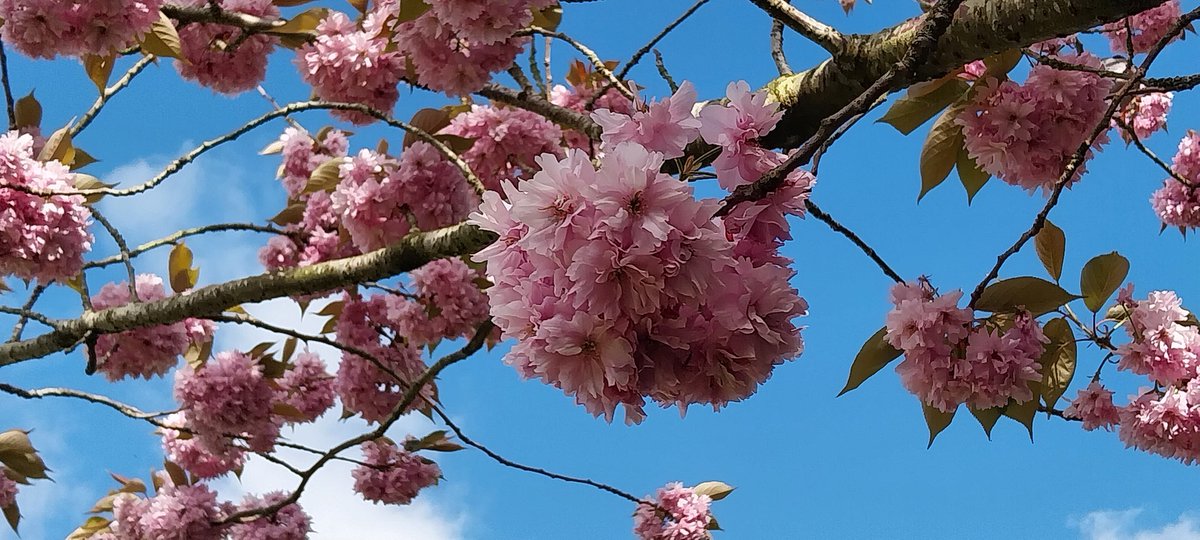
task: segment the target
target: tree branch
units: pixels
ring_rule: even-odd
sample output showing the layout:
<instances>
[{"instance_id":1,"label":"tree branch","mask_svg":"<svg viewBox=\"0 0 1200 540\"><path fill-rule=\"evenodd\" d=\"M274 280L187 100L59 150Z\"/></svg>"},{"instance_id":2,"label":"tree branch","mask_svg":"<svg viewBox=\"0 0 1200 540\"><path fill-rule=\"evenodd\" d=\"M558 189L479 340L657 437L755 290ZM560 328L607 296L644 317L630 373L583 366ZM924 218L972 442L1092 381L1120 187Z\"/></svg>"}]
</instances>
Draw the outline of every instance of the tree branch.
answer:
<instances>
[{"instance_id":1,"label":"tree branch","mask_svg":"<svg viewBox=\"0 0 1200 540\"><path fill-rule=\"evenodd\" d=\"M362 255L322 263L311 266L244 278L206 287L157 301L126 305L98 312L87 311L78 318L60 321L58 329L35 338L0 345L0 367L43 356L68 348L90 333L113 333L151 325L169 324L191 317L218 315L231 306L288 296L318 293L366 281L375 281L415 269L435 259L471 254L494 241L495 234L466 223L431 231L411 234L391 246Z\"/></svg>"},{"instance_id":2,"label":"tree branch","mask_svg":"<svg viewBox=\"0 0 1200 540\"><path fill-rule=\"evenodd\" d=\"M841 54L842 50L846 47L847 39L840 32L808 15L790 4L787 0L749 0L754 4L767 13L774 19L781 22L802 36L822 47L836 57Z\"/></svg>"}]
</instances>

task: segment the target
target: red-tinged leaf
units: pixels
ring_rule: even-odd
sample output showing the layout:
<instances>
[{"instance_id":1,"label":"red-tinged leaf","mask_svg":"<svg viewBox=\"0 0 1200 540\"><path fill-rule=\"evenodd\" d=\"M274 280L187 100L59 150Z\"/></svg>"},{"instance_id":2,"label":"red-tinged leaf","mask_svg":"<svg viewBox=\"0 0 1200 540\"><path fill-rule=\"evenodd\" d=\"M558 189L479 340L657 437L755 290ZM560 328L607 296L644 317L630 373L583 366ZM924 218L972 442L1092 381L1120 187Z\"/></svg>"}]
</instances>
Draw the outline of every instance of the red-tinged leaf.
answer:
<instances>
[{"instance_id":1,"label":"red-tinged leaf","mask_svg":"<svg viewBox=\"0 0 1200 540\"><path fill-rule=\"evenodd\" d=\"M1049 274L1056 282L1060 280L1065 256L1065 233L1048 219L1035 238L1035 248L1038 256Z\"/></svg>"}]
</instances>

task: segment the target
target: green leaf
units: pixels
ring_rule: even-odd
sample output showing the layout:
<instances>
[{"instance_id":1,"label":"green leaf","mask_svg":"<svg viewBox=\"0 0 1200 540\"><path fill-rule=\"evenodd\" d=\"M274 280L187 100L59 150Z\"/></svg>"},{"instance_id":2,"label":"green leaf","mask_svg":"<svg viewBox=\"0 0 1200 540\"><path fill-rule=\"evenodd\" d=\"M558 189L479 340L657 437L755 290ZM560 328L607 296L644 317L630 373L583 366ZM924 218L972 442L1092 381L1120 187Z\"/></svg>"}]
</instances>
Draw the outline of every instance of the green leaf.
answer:
<instances>
[{"instance_id":1,"label":"green leaf","mask_svg":"<svg viewBox=\"0 0 1200 540\"><path fill-rule=\"evenodd\" d=\"M106 55L97 55L87 54L82 57L82 62L88 77L96 86L101 95L106 92L107 86L116 62L116 53L110 53Z\"/></svg>"},{"instance_id":2,"label":"green leaf","mask_svg":"<svg viewBox=\"0 0 1200 540\"><path fill-rule=\"evenodd\" d=\"M337 157L326 161L322 163L312 172L303 192L309 194L321 191L331 192L336 188L340 181L340 165L345 162L347 158L341 157Z\"/></svg>"},{"instance_id":3,"label":"green leaf","mask_svg":"<svg viewBox=\"0 0 1200 540\"><path fill-rule=\"evenodd\" d=\"M1107 301L1110 296L1121 286L1128 274L1129 268L1129 260L1115 252L1092 258L1084 267L1081 274L1080 283L1085 305L1094 313L1099 311Z\"/></svg>"},{"instance_id":4,"label":"green leaf","mask_svg":"<svg viewBox=\"0 0 1200 540\"><path fill-rule=\"evenodd\" d=\"M314 32L319 23L328 16L330 10L325 8L311 8L290 18L287 22L271 30L270 33L277 34L308 34Z\"/></svg>"},{"instance_id":5,"label":"green leaf","mask_svg":"<svg viewBox=\"0 0 1200 540\"><path fill-rule=\"evenodd\" d=\"M562 21L563 11L560 4L556 3L540 10L532 10L533 19L532 24L550 31L556 31Z\"/></svg>"},{"instance_id":6,"label":"green leaf","mask_svg":"<svg viewBox=\"0 0 1200 540\"><path fill-rule=\"evenodd\" d=\"M434 137L452 150L456 154L461 155L472 147L477 139L473 138L462 137L457 135L445 134L439 134Z\"/></svg>"},{"instance_id":7,"label":"green leaf","mask_svg":"<svg viewBox=\"0 0 1200 540\"><path fill-rule=\"evenodd\" d=\"M304 212L307 206L306 203L301 202L290 204L267 221L282 227L292 224L299 223L303 218Z\"/></svg>"},{"instance_id":8,"label":"green leaf","mask_svg":"<svg viewBox=\"0 0 1200 540\"><path fill-rule=\"evenodd\" d=\"M183 58L181 47L181 41L173 22L164 14L160 12L159 19L152 24L150 31L145 33L142 39L141 48L144 53L151 54L162 57Z\"/></svg>"},{"instance_id":9,"label":"green leaf","mask_svg":"<svg viewBox=\"0 0 1200 540\"><path fill-rule=\"evenodd\" d=\"M1033 439L1033 424L1037 409L1037 404L1038 400L1035 398L1020 404L1012 402L1005 408L1004 415L1015 420L1027 428L1032 443ZM1038 383L1031 383L1031 387L1035 396L1039 395L1040 389Z\"/></svg>"},{"instance_id":10,"label":"green leaf","mask_svg":"<svg viewBox=\"0 0 1200 540\"><path fill-rule=\"evenodd\" d=\"M17 473L22 477L36 479L45 479L49 477L45 474L48 470L32 444L26 431L13 429L0 433L0 463Z\"/></svg>"},{"instance_id":11,"label":"green leaf","mask_svg":"<svg viewBox=\"0 0 1200 540\"><path fill-rule=\"evenodd\" d=\"M950 425L955 415L955 411L947 413L929 405L922 403L923 412L929 431L929 440L927 448L931 447L936 437Z\"/></svg>"},{"instance_id":12,"label":"green leaf","mask_svg":"<svg viewBox=\"0 0 1200 540\"><path fill-rule=\"evenodd\" d=\"M31 90L30 94L17 100L14 107L14 127L19 128L35 128L41 125L43 113L43 109Z\"/></svg>"},{"instance_id":13,"label":"green leaf","mask_svg":"<svg viewBox=\"0 0 1200 540\"><path fill-rule=\"evenodd\" d=\"M105 183L94 176L82 173L73 173L73 185L75 189L82 190L95 190L112 187L116 184ZM105 193L93 193L85 196L85 203L92 206L104 197Z\"/></svg>"},{"instance_id":14,"label":"green leaf","mask_svg":"<svg viewBox=\"0 0 1200 540\"><path fill-rule=\"evenodd\" d=\"M14 532L17 533L21 515L17 502L15 501L8 506L3 508L2 511L8 523Z\"/></svg>"},{"instance_id":15,"label":"green leaf","mask_svg":"<svg viewBox=\"0 0 1200 540\"><path fill-rule=\"evenodd\" d=\"M400 0L398 9L396 15L396 23L402 23L414 20L428 11L432 6L423 0Z\"/></svg>"},{"instance_id":16,"label":"green leaf","mask_svg":"<svg viewBox=\"0 0 1200 540\"><path fill-rule=\"evenodd\" d=\"M918 200L922 198L931 190L944 182L957 162L959 152L964 143L962 127L955 123L955 118L962 109L961 104L951 107L942 113L931 128L923 146L920 157L921 189Z\"/></svg>"},{"instance_id":17,"label":"green leaf","mask_svg":"<svg viewBox=\"0 0 1200 540\"><path fill-rule=\"evenodd\" d=\"M199 270L192 267L193 255L190 249L182 242L178 242L170 253L168 273L172 289L177 293L181 293L194 287L198 279Z\"/></svg>"},{"instance_id":18,"label":"green leaf","mask_svg":"<svg viewBox=\"0 0 1200 540\"><path fill-rule=\"evenodd\" d=\"M1061 229L1051 222L1047 220L1042 228L1035 237L1035 249L1040 260L1050 275L1056 282L1060 281L1065 253L1065 235Z\"/></svg>"},{"instance_id":19,"label":"green leaf","mask_svg":"<svg viewBox=\"0 0 1200 540\"><path fill-rule=\"evenodd\" d=\"M970 156L964 144L960 148L956 163L956 167L960 181L966 190L968 197L968 205L972 202L974 197L990 179L991 175L981 169L976 160Z\"/></svg>"},{"instance_id":20,"label":"green leaf","mask_svg":"<svg viewBox=\"0 0 1200 540\"><path fill-rule=\"evenodd\" d=\"M977 309L992 312L1009 312L1016 311L1022 307L1036 316L1052 311L1078 297L1066 291L1054 283L1036 277L1017 277L996 282L986 287L976 304Z\"/></svg>"},{"instance_id":21,"label":"green leaf","mask_svg":"<svg viewBox=\"0 0 1200 540\"><path fill-rule=\"evenodd\" d=\"M53 160L64 163L68 163L73 156L74 150L68 125L54 132L48 139L38 155L38 160L45 162Z\"/></svg>"},{"instance_id":22,"label":"green leaf","mask_svg":"<svg viewBox=\"0 0 1200 540\"><path fill-rule=\"evenodd\" d=\"M719 481L707 481L696 485L693 489L695 493L709 496L714 501L723 499L735 490L735 488Z\"/></svg>"},{"instance_id":23,"label":"green leaf","mask_svg":"<svg viewBox=\"0 0 1200 540\"><path fill-rule=\"evenodd\" d=\"M983 78L994 77L1005 79L1007 74L1019 64L1023 54L1020 48L1014 48L988 57L983 60L986 68Z\"/></svg>"},{"instance_id":24,"label":"green leaf","mask_svg":"<svg viewBox=\"0 0 1200 540\"><path fill-rule=\"evenodd\" d=\"M989 440L990 440L992 430L1002 414L1002 409L999 407L987 408L989 409L978 410L971 408L968 409L982 427Z\"/></svg>"},{"instance_id":25,"label":"green leaf","mask_svg":"<svg viewBox=\"0 0 1200 540\"><path fill-rule=\"evenodd\" d=\"M901 355L902 351L894 348L886 340L886 327L879 330L867 339L856 356L851 366L848 381L838 395L840 396L856 388L889 363Z\"/></svg>"},{"instance_id":26,"label":"green leaf","mask_svg":"<svg viewBox=\"0 0 1200 540\"><path fill-rule=\"evenodd\" d=\"M892 126L905 135L909 134L964 95L969 87L968 83L956 77L949 77L942 79L918 84L911 87L905 96L898 99L878 121Z\"/></svg>"},{"instance_id":27,"label":"green leaf","mask_svg":"<svg viewBox=\"0 0 1200 540\"><path fill-rule=\"evenodd\" d=\"M1076 370L1077 344L1069 324L1065 318L1056 318L1047 323L1043 329L1045 336L1050 339L1040 360L1043 376L1041 392L1042 401L1048 407L1052 409L1066 391L1071 383Z\"/></svg>"}]
</instances>

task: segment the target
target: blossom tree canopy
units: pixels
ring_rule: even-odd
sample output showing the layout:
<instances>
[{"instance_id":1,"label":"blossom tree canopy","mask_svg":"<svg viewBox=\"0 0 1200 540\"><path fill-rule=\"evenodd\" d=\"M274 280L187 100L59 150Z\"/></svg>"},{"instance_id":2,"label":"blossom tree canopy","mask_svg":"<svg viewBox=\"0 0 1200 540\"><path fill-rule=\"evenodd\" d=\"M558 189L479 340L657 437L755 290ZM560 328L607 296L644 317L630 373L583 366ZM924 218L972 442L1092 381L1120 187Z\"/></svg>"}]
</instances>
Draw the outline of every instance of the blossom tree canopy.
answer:
<instances>
[{"instance_id":1,"label":"blossom tree canopy","mask_svg":"<svg viewBox=\"0 0 1200 540\"><path fill-rule=\"evenodd\" d=\"M702 540L722 535L716 515L735 487L715 480L676 481L671 470L645 495L596 479L517 462L464 431L441 387L478 351L499 347L506 373L549 386L565 407L634 430L651 429L658 408L722 411L772 388L772 376L808 360L804 340L828 331L805 297L829 288L870 287L882 309L855 315L878 329L852 358L827 358L848 374L842 395L887 374L919 404L931 444L955 420L979 423L988 438L999 422L1095 431L1133 449L1190 465L1200 461L1200 322L1169 284L1135 288L1128 278L1133 261L1108 247L1077 269L1067 265L1067 234L1098 227L1050 217L1099 166L1099 153L1152 162L1158 172L1138 199L1162 229L1122 234L1189 233L1200 227L1200 134L1170 120L1175 97L1200 85L1200 75L1154 70L1160 57L1195 46L1183 40L1200 13L1179 0L943 0L915 2L916 16L874 33L845 33L785 0L751 0L779 76L751 83L735 72L718 73L724 90L709 94L655 48L710 2L697 0L628 59L617 59L561 30L584 0L0 0L0 73L9 126L0 137L0 316L12 331L0 347L0 392L14 399L64 398L111 410L152 433L163 464L144 479L113 469L116 486L94 505L69 539L302 539L321 532L307 504L314 476L331 465L347 465L348 496L379 505L408 505L457 477L451 452L470 449L504 467L597 490L628 503L632 536L644 540ZM919 200L946 184L961 184L970 203L988 183L1040 208L1031 220L1012 213L1005 245L969 283L895 270L878 246L818 206L820 186L847 180L820 175L841 138L868 116L922 142L911 185ZM90 126L153 70L227 98L258 94L268 110L202 143L182 139L183 155L136 182L118 182L86 148L99 142ZM118 214L148 209L203 155L265 131L273 141L258 153L277 167L266 221L254 214L183 229L149 231L155 240L136 244ZM12 414L0 435L0 512L19 531L26 488L52 478L39 437ZM891 285L816 282L805 275L806 263L829 254L787 248L800 227L832 229ZM38 65L76 69L94 84L83 102L40 101L33 91ZM289 483L231 498L221 488L258 465L286 470ZM255 234L251 271L226 276L241 252L192 250L206 238ZM352 437L317 448L300 443L299 431L340 419L359 429ZM280 101L266 87L274 70L287 70L308 100ZM285 302L318 329L251 314L271 301ZM798 72L788 61L784 35L820 52L820 61ZM1043 267L1034 275L1012 270L1011 258L1031 250ZM274 336L256 345L230 339L247 328ZM146 384L141 400L101 389ZM97 383L76 389L61 382L67 370ZM1175 154L1159 158L1146 141L1167 139ZM1137 380L1138 392L1126 396L1115 378ZM30 378L27 367L53 361L55 367ZM249 190L256 178L212 190ZM652 53L656 69L630 73ZM842 11L872 9L840 0Z\"/></svg>"}]
</instances>

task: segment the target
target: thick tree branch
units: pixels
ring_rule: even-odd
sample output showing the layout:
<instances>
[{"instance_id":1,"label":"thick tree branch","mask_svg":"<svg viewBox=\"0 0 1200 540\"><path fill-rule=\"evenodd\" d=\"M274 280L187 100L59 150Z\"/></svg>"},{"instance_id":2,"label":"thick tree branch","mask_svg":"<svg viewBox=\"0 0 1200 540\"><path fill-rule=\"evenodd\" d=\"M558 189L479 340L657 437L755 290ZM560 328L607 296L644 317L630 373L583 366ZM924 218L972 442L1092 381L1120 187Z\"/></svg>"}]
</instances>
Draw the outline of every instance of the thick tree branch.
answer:
<instances>
[{"instance_id":1,"label":"thick tree branch","mask_svg":"<svg viewBox=\"0 0 1200 540\"><path fill-rule=\"evenodd\" d=\"M1108 23L1162 4L1166 0L966 0L957 12L951 25L940 38L935 52L918 65L914 78L893 80L887 90L894 91L913 83L938 77L969 62L1001 52ZM786 109L782 121L763 141L767 146L794 148L807 140L818 130L821 120L841 109L894 66L910 47L921 26L919 18L874 34L849 36L841 55L809 70L776 79L766 86L774 98Z\"/></svg>"},{"instance_id":2,"label":"thick tree branch","mask_svg":"<svg viewBox=\"0 0 1200 540\"><path fill-rule=\"evenodd\" d=\"M392 246L362 255L284 271L249 277L201 288L184 295L177 295L158 301L127 305L99 312L87 311L78 318L59 322L57 330L31 339L0 345L0 367L43 356L68 348L91 333L113 333L151 325L168 324L188 318L219 314L234 305L258 302L286 296L312 294L367 281L375 281L415 269L435 259L471 254L495 240L496 236L473 225L460 224L432 231L410 234Z\"/></svg>"}]
</instances>

